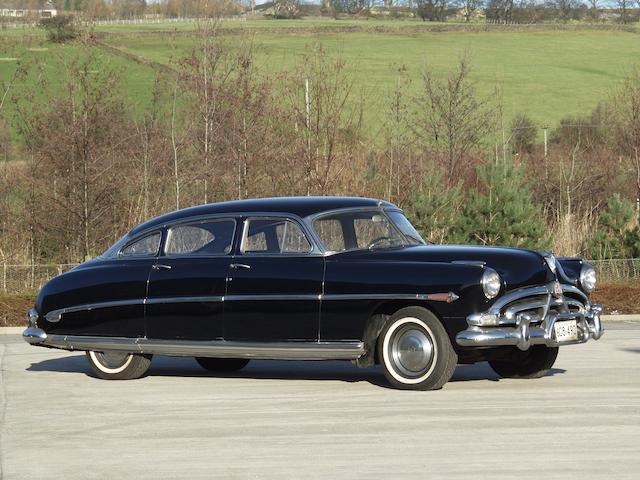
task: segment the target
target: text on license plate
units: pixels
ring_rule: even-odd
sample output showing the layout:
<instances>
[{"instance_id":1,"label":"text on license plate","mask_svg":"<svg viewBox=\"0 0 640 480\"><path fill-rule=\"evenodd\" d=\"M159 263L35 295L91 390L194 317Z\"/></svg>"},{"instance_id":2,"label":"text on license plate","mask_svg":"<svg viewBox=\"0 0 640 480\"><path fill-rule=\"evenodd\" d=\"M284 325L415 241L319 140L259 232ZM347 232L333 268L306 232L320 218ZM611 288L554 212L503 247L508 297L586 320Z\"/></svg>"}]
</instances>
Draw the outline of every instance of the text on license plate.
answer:
<instances>
[{"instance_id":1,"label":"text on license plate","mask_svg":"<svg viewBox=\"0 0 640 480\"><path fill-rule=\"evenodd\" d=\"M577 323L576 320L569 320L567 321L561 321L555 322L554 326L554 330L557 342L562 342L576 340L578 339Z\"/></svg>"}]
</instances>

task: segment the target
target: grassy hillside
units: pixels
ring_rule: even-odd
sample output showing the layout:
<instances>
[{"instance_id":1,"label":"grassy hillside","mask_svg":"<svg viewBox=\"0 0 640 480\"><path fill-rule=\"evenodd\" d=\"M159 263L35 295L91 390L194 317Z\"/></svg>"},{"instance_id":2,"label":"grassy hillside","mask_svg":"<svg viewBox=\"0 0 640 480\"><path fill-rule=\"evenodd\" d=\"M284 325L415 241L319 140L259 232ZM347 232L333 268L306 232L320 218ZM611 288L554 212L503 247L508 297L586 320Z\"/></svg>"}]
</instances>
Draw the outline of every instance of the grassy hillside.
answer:
<instances>
[{"instance_id":1,"label":"grassy hillside","mask_svg":"<svg viewBox=\"0 0 640 480\"><path fill-rule=\"evenodd\" d=\"M268 71L275 72L290 69L302 52L311 45L321 44L331 53L345 58L368 99L368 107L365 113L366 129L374 137L382 120L385 97L395 84L397 66L406 65L412 80L411 89L415 92L420 86L420 71L426 63L439 73L453 67L460 55L468 51L473 67L472 76L482 94L490 95L497 85L503 88L505 112L508 117L520 112L528 113L539 125L556 125L562 116L588 113L640 58L640 38L637 33L618 30L582 30L530 29L495 31L425 31L421 22L392 21L336 22L330 20L227 22L223 25L234 42L241 37L237 33L245 30L255 43L259 61ZM146 25L104 26L97 29L105 34L103 41L121 50L155 62L167 64L193 46L194 38L189 31L194 24L152 24ZM30 59L39 58L48 63L48 68L61 57L78 54L74 45L54 46L45 43L41 34L25 30L31 41L20 46L16 52L3 51L3 34L16 39L16 32L0 33L0 80L8 79L16 64L14 58ZM123 71L125 90L143 109L155 74L152 68L104 51L102 55ZM22 85L18 85L13 94L19 94Z\"/></svg>"}]
</instances>

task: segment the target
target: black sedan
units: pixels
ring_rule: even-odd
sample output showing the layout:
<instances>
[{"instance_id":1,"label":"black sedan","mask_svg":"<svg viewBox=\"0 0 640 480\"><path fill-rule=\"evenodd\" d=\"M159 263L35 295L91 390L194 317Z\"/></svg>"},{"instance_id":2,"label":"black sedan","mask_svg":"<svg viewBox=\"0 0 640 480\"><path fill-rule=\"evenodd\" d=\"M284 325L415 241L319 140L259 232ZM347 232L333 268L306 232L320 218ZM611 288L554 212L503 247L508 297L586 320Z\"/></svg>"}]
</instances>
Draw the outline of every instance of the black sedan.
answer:
<instances>
[{"instance_id":1,"label":"black sedan","mask_svg":"<svg viewBox=\"0 0 640 480\"><path fill-rule=\"evenodd\" d=\"M301 197L235 201L198 206L160 216L134 228L102 255L50 280L39 292L34 309L29 312L25 340L36 346L84 351L96 376L106 379L131 379L145 375L153 354L192 356L207 370L228 372L243 368L252 359L323 360L350 360L363 367L381 364L388 381L397 388L439 389L451 378L457 364L485 361L502 377L536 378L545 374L554 364L560 345L585 342L602 336L601 308L588 300L596 282L595 270L578 258L559 259L550 254L512 248L428 245L395 204L373 199L340 197Z\"/></svg>"}]
</instances>

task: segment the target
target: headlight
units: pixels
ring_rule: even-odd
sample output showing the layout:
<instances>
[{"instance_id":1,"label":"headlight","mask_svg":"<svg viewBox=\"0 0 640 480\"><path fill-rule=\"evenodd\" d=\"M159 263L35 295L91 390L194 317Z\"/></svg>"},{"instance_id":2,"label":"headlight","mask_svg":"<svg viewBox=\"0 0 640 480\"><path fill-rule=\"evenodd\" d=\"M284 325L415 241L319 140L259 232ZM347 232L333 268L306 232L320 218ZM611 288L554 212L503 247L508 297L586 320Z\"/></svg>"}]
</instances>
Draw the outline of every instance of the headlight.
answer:
<instances>
[{"instance_id":1,"label":"headlight","mask_svg":"<svg viewBox=\"0 0 640 480\"><path fill-rule=\"evenodd\" d=\"M485 296L489 299L493 299L499 294L501 287L501 279L498 273L491 269L486 269L482 277L481 282Z\"/></svg>"},{"instance_id":2,"label":"headlight","mask_svg":"<svg viewBox=\"0 0 640 480\"><path fill-rule=\"evenodd\" d=\"M583 288L586 292L590 293L594 290L597 281L595 269L590 266L586 265L582 267L580 274L580 283Z\"/></svg>"}]
</instances>

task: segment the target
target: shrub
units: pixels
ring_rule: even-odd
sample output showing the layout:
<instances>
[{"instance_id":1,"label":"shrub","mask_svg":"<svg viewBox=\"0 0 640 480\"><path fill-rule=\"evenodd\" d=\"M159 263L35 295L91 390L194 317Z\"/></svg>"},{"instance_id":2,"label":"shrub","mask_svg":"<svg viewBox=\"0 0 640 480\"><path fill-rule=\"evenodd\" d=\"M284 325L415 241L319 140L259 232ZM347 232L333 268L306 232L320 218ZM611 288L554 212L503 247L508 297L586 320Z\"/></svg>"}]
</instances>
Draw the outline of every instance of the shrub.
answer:
<instances>
[{"instance_id":1,"label":"shrub","mask_svg":"<svg viewBox=\"0 0 640 480\"><path fill-rule=\"evenodd\" d=\"M511 139L512 149L514 153L531 152L535 139L536 139L537 127L531 118L525 114L518 114L513 118L511 125Z\"/></svg>"},{"instance_id":2,"label":"shrub","mask_svg":"<svg viewBox=\"0 0 640 480\"><path fill-rule=\"evenodd\" d=\"M598 230L593 236L589 243L590 256L595 259L618 258L628 258L637 256L640 252L640 229L638 228L636 215L633 203L623 198L616 192L608 201L600 215L598 222Z\"/></svg>"},{"instance_id":3,"label":"shrub","mask_svg":"<svg viewBox=\"0 0 640 480\"><path fill-rule=\"evenodd\" d=\"M74 17L71 15L58 15L53 17L41 19L39 25L46 30L49 41L57 43L61 43L67 41L72 40L77 37L78 33L74 23Z\"/></svg>"}]
</instances>

